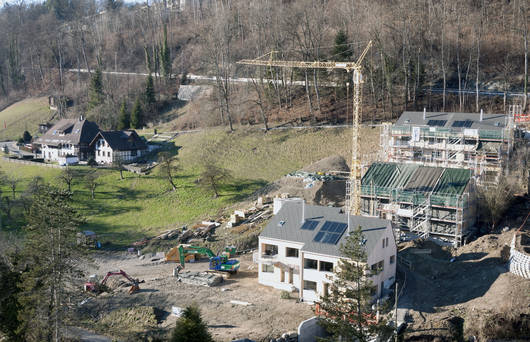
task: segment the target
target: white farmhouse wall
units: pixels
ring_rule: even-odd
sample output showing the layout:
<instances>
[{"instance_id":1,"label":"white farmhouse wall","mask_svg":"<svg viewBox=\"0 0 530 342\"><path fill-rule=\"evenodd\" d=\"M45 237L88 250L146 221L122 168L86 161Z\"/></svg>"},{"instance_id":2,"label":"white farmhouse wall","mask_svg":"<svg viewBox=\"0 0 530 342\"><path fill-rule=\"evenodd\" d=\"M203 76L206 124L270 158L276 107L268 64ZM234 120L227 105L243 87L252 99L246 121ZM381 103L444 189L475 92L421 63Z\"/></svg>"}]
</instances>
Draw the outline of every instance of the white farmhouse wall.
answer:
<instances>
[{"instance_id":1,"label":"white farmhouse wall","mask_svg":"<svg viewBox=\"0 0 530 342\"><path fill-rule=\"evenodd\" d=\"M397 257L397 248L392 229L388 226L383 235L370 255L368 255L367 261L368 267L381 261L384 261L383 271L371 278L374 286L377 286L377 293L380 297L382 294L381 283L384 283L384 287L388 288L395 280ZM391 256L393 256L393 263L390 263ZM383 249L383 239L385 242L385 246ZM388 247L386 244L388 238Z\"/></svg>"},{"instance_id":2,"label":"white farmhouse wall","mask_svg":"<svg viewBox=\"0 0 530 342\"><path fill-rule=\"evenodd\" d=\"M77 156L77 149L74 145L70 144L64 144L60 146L41 145L43 146L41 148L42 158L48 161L59 162L59 158L64 159L64 157L73 156Z\"/></svg>"},{"instance_id":3,"label":"white farmhouse wall","mask_svg":"<svg viewBox=\"0 0 530 342\"><path fill-rule=\"evenodd\" d=\"M121 151L113 150L107 142L102 138L96 142L94 150L95 156L95 161L99 164L112 164L117 160L121 160L124 162L131 162L135 160L143 154L141 150L136 151L136 155L132 155L135 153L130 150Z\"/></svg>"}]
</instances>

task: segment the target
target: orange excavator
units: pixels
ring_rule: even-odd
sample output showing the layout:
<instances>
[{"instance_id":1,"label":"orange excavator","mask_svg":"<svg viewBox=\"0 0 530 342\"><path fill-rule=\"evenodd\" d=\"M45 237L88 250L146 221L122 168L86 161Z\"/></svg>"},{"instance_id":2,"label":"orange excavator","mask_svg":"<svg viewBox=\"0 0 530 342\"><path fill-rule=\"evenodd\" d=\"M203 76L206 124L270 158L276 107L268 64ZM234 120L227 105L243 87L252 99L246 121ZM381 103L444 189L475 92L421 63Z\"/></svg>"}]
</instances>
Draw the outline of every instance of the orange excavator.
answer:
<instances>
[{"instance_id":1,"label":"orange excavator","mask_svg":"<svg viewBox=\"0 0 530 342\"><path fill-rule=\"evenodd\" d=\"M143 283L144 281L140 281L131 277L123 270L117 271L109 271L101 282L102 283L93 282L89 281L84 284L84 288L85 292L90 292L101 293L105 287L107 280L112 276L122 276L128 280L132 285L128 292L130 295L140 290L139 283Z\"/></svg>"}]
</instances>

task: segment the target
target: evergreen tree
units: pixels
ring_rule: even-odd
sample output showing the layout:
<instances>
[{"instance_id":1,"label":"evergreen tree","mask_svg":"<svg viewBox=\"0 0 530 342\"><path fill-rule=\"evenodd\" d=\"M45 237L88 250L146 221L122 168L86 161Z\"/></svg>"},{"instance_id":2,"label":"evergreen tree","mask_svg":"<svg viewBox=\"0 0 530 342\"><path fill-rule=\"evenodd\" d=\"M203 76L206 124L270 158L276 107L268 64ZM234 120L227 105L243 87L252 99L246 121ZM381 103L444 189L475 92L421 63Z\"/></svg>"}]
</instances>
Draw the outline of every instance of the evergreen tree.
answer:
<instances>
[{"instance_id":1,"label":"evergreen tree","mask_svg":"<svg viewBox=\"0 0 530 342\"><path fill-rule=\"evenodd\" d=\"M368 319L373 313L370 305L372 297L373 283L367 278L371 275L366 265L367 257L364 245L366 241L363 236L360 226L347 237L345 243L339 248L342 256L335 271L335 278L330 287L328 295L323 297L320 304L321 314L321 323L333 336L326 341L335 341L340 340L365 342L371 334L381 333L385 331L384 321L378 324L368 323Z\"/></svg>"},{"instance_id":2,"label":"evergreen tree","mask_svg":"<svg viewBox=\"0 0 530 342\"><path fill-rule=\"evenodd\" d=\"M144 94L144 104L145 104L147 108L152 109L152 108L156 102L156 101L153 78L151 75L148 75L146 81L145 89Z\"/></svg>"},{"instance_id":3,"label":"evergreen tree","mask_svg":"<svg viewBox=\"0 0 530 342\"><path fill-rule=\"evenodd\" d=\"M335 37L332 60L341 61L351 61L353 54L351 47L348 43L348 39L347 34L343 30L339 30ZM338 75L338 82L341 86L339 92L342 96L346 96L346 88L348 80L348 73L344 70L334 70ZM350 87L354 85L351 83Z\"/></svg>"},{"instance_id":4,"label":"evergreen tree","mask_svg":"<svg viewBox=\"0 0 530 342\"><path fill-rule=\"evenodd\" d=\"M121 105L118 123L118 129L120 130L129 129L130 127L130 122L131 120L130 115L128 111L126 102L124 99Z\"/></svg>"},{"instance_id":5,"label":"evergreen tree","mask_svg":"<svg viewBox=\"0 0 530 342\"><path fill-rule=\"evenodd\" d=\"M202 320L199 308L195 306L187 306L181 317L177 320L176 325L170 340L172 342L213 342L213 339L208 331L207 326Z\"/></svg>"},{"instance_id":6,"label":"evergreen tree","mask_svg":"<svg viewBox=\"0 0 530 342\"><path fill-rule=\"evenodd\" d=\"M5 335L8 341L23 341L22 335L22 331L19 331L19 325L18 314L20 310L20 306L17 301L17 296L20 292L20 288L18 286L20 279L20 273L15 269L16 265L16 260L18 256L16 254L11 256L4 255L3 258L0 254L0 333ZM4 260L10 259L11 265Z\"/></svg>"},{"instance_id":7,"label":"evergreen tree","mask_svg":"<svg viewBox=\"0 0 530 342\"><path fill-rule=\"evenodd\" d=\"M27 130L23 132L23 137L22 137L25 143L30 143L32 139L32 137L30 133Z\"/></svg>"},{"instance_id":8,"label":"evergreen tree","mask_svg":"<svg viewBox=\"0 0 530 342\"><path fill-rule=\"evenodd\" d=\"M168 46L167 35L167 25L164 25L163 35L163 39L164 39L161 45L160 53L161 73L166 79L169 79L171 75L171 63L170 50Z\"/></svg>"},{"instance_id":9,"label":"evergreen tree","mask_svg":"<svg viewBox=\"0 0 530 342\"><path fill-rule=\"evenodd\" d=\"M138 97L136 100L133 108L131 114L130 124L131 128L137 129L142 127L142 116L143 116L141 103Z\"/></svg>"},{"instance_id":10,"label":"evergreen tree","mask_svg":"<svg viewBox=\"0 0 530 342\"><path fill-rule=\"evenodd\" d=\"M87 259L82 249L78 249L76 235L84 221L80 215L71 205L71 193L49 186L41 186L35 195L27 217L27 225L25 229L25 243L23 252L24 262L28 268L21 276L20 286L21 291L17 298L20 305L19 319L21 324L20 330L25 332L24 341L43 341L62 340L63 336L66 316L71 318L67 313L71 303L79 293L78 289L72 286L82 275L80 268L81 262L86 263Z\"/></svg>"},{"instance_id":11,"label":"evergreen tree","mask_svg":"<svg viewBox=\"0 0 530 342\"><path fill-rule=\"evenodd\" d=\"M103 103L104 101L102 74L100 68L97 68L91 78L89 88L89 110Z\"/></svg>"},{"instance_id":12,"label":"evergreen tree","mask_svg":"<svg viewBox=\"0 0 530 342\"><path fill-rule=\"evenodd\" d=\"M333 60L340 61L351 61L353 54L351 47L348 42L348 38L346 33L343 30L339 30L335 37L333 53Z\"/></svg>"}]
</instances>

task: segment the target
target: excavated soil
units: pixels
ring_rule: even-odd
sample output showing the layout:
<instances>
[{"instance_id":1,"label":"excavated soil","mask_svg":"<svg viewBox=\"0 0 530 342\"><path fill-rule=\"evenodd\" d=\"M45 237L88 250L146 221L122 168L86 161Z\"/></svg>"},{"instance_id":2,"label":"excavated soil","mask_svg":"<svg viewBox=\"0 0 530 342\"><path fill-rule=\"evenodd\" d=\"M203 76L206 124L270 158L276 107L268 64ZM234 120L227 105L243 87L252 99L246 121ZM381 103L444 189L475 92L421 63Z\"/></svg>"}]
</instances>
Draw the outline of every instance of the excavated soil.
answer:
<instances>
[{"instance_id":1,"label":"excavated soil","mask_svg":"<svg viewBox=\"0 0 530 342\"><path fill-rule=\"evenodd\" d=\"M400 257L412 262L412 270L400 263L398 268L404 288L401 293L401 307L408 308L409 324L407 339L411 341L432 341L436 337L442 340L450 341L454 339L455 327L454 322L462 319L462 333L466 336L477 336L481 341L493 337L484 335L486 331L494 332L497 324L504 324L498 318L503 317L513 325L520 328L518 331L529 331L530 320L525 315L530 312L530 281L509 273L506 258L501 255L513 239L514 229L500 234L491 234L483 236L469 244L456 249L441 247L429 241L408 242L401 245ZM431 254L418 254L417 250L431 249Z\"/></svg>"},{"instance_id":2,"label":"excavated soil","mask_svg":"<svg viewBox=\"0 0 530 342\"><path fill-rule=\"evenodd\" d=\"M178 281L173 275L174 263L164 263L150 262L148 257L141 260L135 255L124 253L109 253L101 252L96 255L95 260L99 268L88 272L102 275L109 270L122 269L132 277L144 280L138 293L130 295L125 291L117 291L106 293L90 299L79 307L79 315L84 318L89 317L93 318L93 325L85 328L122 340L143 340L150 331L158 331L165 335L175 326L176 318L170 314L172 306L183 307L195 303L200 307L204 319L215 341L231 341L238 338L250 338L257 341L266 341L270 338L276 338L287 332L296 331L300 322L313 316L311 306L305 303L299 303L293 299L280 299L280 291L258 284L256 265L252 263L252 255L248 254L240 256L241 268L237 275L231 276L218 286L210 287L186 284ZM186 264L183 272L200 272L209 269L206 261ZM230 304L231 299L252 304L248 306ZM138 326L138 329L127 330L130 325Z\"/></svg>"}]
</instances>

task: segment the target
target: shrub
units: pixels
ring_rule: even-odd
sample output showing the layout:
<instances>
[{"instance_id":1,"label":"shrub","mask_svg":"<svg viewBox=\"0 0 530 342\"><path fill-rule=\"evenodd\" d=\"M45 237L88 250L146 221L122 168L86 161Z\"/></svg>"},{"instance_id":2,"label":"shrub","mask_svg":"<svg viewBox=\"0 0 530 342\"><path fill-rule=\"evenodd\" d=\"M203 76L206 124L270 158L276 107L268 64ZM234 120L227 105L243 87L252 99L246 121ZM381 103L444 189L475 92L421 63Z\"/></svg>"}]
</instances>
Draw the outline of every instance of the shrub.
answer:
<instances>
[{"instance_id":1,"label":"shrub","mask_svg":"<svg viewBox=\"0 0 530 342\"><path fill-rule=\"evenodd\" d=\"M290 293L287 291L281 291L280 296L281 299L290 299L291 297L290 298Z\"/></svg>"}]
</instances>

